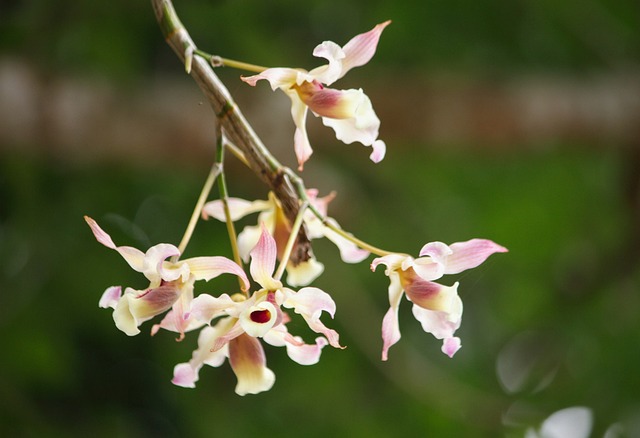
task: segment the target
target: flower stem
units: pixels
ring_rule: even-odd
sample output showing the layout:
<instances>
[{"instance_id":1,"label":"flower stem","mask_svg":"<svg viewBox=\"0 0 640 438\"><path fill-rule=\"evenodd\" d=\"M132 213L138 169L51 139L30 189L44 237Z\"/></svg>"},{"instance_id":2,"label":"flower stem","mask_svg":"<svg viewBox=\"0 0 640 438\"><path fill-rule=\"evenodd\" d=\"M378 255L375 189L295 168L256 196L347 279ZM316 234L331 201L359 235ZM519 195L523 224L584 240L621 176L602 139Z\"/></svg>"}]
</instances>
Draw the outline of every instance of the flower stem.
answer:
<instances>
[{"instance_id":1,"label":"flower stem","mask_svg":"<svg viewBox=\"0 0 640 438\"><path fill-rule=\"evenodd\" d=\"M228 192L224 170L220 174L219 184L218 185L225 215L225 220L233 255L234 261L241 267L244 265L240 256L237 241L237 235L233 221L232 221L229 207ZM225 144L221 134L218 144L218 162L223 170L224 168L224 158Z\"/></svg>"},{"instance_id":2,"label":"flower stem","mask_svg":"<svg viewBox=\"0 0 640 438\"><path fill-rule=\"evenodd\" d=\"M200 194L189 222L182 239L178 247L180 254L183 254L191 238L203 207L208 197L212 187L216 179L222 172L222 167L218 162L214 162ZM179 256L175 256L172 258L172 262L176 262Z\"/></svg>"},{"instance_id":3,"label":"flower stem","mask_svg":"<svg viewBox=\"0 0 640 438\"><path fill-rule=\"evenodd\" d=\"M267 69L267 67L260 66L252 64L221 57L216 55L212 55L206 52L199 49L194 49L193 53L204 58L209 61L212 67L229 67L252 72L260 73Z\"/></svg>"},{"instance_id":4,"label":"flower stem","mask_svg":"<svg viewBox=\"0 0 640 438\"><path fill-rule=\"evenodd\" d=\"M290 256L295 243L297 239L297 236L303 221L304 214L306 210L310 205L309 200L305 200L300 207L295 221L292 227L291 232L282 256L281 261L274 275L274 279L278 281L280 280L289 261Z\"/></svg>"},{"instance_id":5,"label":"flower stem","mask_svg":"<svg viewBox=\"0 0 640 438\"><path fill-rule=\"evenodd\" d=\"M393 252L384 250L361 240L349 233L345 231L332 221L329 221L327 217L322 214L310 201L307 195L303 180L289 168L284 168L284 172L292 183L296 188L300 199L307 203L309 209L322 223L325 226L346 239L352 242L361 248L366 250L375 255L383 256L395 253Z\"/></svg>"}]
</instances>

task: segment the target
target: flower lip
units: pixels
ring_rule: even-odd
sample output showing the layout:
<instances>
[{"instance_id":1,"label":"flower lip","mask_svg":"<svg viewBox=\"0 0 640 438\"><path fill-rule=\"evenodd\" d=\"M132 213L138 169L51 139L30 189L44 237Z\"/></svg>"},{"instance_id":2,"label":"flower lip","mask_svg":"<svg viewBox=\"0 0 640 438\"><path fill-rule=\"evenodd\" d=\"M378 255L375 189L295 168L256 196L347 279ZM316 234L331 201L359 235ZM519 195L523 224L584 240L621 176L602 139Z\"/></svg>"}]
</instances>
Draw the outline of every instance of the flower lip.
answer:
<instances>
[{"instance_id":1,"label":"flower lip","mask_svg":"<svg viewBox=\"0 0 640 438\"><path fill-rule=\"evenodd\" d=\"M251 321L255 322L256 323L266 323L270 321L271 319L271 312L267 309L263 309L261 310L256 310L251 312L249 318L250 316Z\"/></svg>"}]
</instances>

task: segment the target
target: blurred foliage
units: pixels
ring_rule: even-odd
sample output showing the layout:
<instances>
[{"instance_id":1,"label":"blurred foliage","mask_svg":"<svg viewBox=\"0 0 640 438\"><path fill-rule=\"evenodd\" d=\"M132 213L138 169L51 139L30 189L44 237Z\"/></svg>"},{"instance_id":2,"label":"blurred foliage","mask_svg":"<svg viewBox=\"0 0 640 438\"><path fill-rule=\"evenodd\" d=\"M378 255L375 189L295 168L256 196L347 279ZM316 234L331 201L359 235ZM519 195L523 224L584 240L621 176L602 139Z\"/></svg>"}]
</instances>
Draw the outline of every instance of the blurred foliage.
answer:
<instances>
[{"instance_id":1,"label":"blurred foliage","mask_svg":"<svg viewBox=\"0 0 640 438\"><path fill-rule=\"evenodd\" d=\"M380 272L372 274L365 263L353 267L335 262L335 248L319 240L314 249L332 275L322 276L317 284L333 294L339 306L334 325L348 348L343 351L326 350L319 365L304 368L291 362L282 349L267 348L269 365L278 377L272 392L241 398L232 393L236 381L227 364L217 369L205 367L196 391L170 385L173 364L186 360L195 346L195 334L178 344L171 333L129 338L115 329L109 312L96 307L102 289L117 283L142 288L143 279L130 270L118 255L95 242L81 216L91 214L112 234L117 243L143 247L163 241L178 242L207 168L142 168L117 165L83 167L17 154L2 158L0 200L2 207L0 242L4 262L0 341L6 352L0 364L0 430L23 436L299 436L301 427L309 428L304 436L505 436L521 436L522 427L537 424L554 410L581 404L593 409L599 433L615 422L637 421L638 349L632 347L640 342L639 262L625 263L632 226L620 176L626 172L624 155L574 149L526 155L441 153L414 147L412 154L393 153L374 171L355 154L330 155L324 164L346 176L334 215L348 228L386 248L417 252L424 242L435 239L451 242L481 235L506 245L511 253L494 257L485 265L460 277L466 311L460 334L464 347L452 361L439 352L439 343L423 332L405 302L401 310L402 341L391 349L389 363L379 363L381 319L386 308L387 279ZM228 254L222 224L202 222L187 252ZM498 361L523 377L513 384L498 371ZM207 290L225 290L225 279L212 281ZM232 191L247 189L231 175Z\"/></svg>"},{"instance_id":2,"label":"blurred foliage","mask_svg":"<svg viewBox=\"0 0 640 438\"><path fill-rule=\"evenodd\" d=\"M0 366L0 436L88 436L103 437L188 436L339 436L362 437L415 436L518 436L558 409L580 405L593 409L596 437L618 421L631 436L640 436L640 349L640 281L637 153L608 145L561 144L502 151L453 149L424 144L394 145L384 162L373 168L359 148L325 148L306 167L323 193L339 190L331 211L344 227L383 247L415 254L426 241L454 242L476 237L490 238L510 248L510 254L493 256L484 266L458 277L466 311L460 333L464 347L452 361L440 352L440 343L423 333L405 301L401 309L402 341L391 349L388 363L380 363L380 324L387 307L387 280L381 272L371 273L366 263L350 267L336 262L335 247L319 241L313 248L330 273L317 283L335 296L339 311L330 325L340 331L346 351L325 350L320 364L307 368L292 363L281 349L267 348L268 362L278 377L272 392L238 398L233 392L236 381L228 365L203 370L196 391L175 387L170 382L174 364L187 360L196 344L194 334L178 344L169 333L129 338L115 329L110 313L96 306L103 289L116 283L141 288L144 282L113 252L96 243L81 217L86 213L97 219L118 243L144 248L159 242L178 242L208 170L207 165L117 163L71 164L52 153L0 152L0 344L4 349ZM179 13L198 45L211 52L260 64L315 66L310 49L326 38L340 43L384 20L393 20L368 71L385 76L402 69L421 72L462 71L467 75L557 71L579 74L592 70L636 67L640 54L640 12L637 0L439 1L326 0L321 2L199 1L175 2ZM41 69L57 73L100 74L120 81L143 81L160 70L180 72L181 67L160 36L149 2L60 2L11 0L0 3L0 49L4 55L25 57ZM190 255L228 253L222 224L202 223L188 249ZM230 183L234 195L265 197L252 180L231 174ZM314 173L314 166L331 174L332 187ZM206 288L225 290L227 279L215 279Z\"/></svg>"},{"instance_id":3,"label":"blurred foliage","mask_svg":"<svg viewBox=\"0 0 640 438\"><path fill-rule=\"evenodd\" d=\"M465 70L478 73L497 73L503 71L557 70L578 72L590 69L625 67L632 58L637 62L640 55L640 8L636 0L599 0L535 1L485 0L481 2L466 0L435 1L407 0L392 2L381 0L355 0L348 2L330 0L302 2L287 0L268 2L256 0L236 0L194 1L178 1L177 10L198 45L204 49L227 57L247 60L260 65L291 65L293 61L307 60L301 66L312 67L311 49L322 40L330 39L342 44L357 33L367 31L376 23L391 19L395 22L382 39L376 64L398 69ZM166 50L158 32L149 2L129 1L96 2L88 0L60 3L43 0L9 1L0 4L4 30L0 35L0 49L18 54L27 54L40 65L65 70L89 70L128 77L152 71L159 65L175 66L174 59Z\"/></svg>"}]
</instances>

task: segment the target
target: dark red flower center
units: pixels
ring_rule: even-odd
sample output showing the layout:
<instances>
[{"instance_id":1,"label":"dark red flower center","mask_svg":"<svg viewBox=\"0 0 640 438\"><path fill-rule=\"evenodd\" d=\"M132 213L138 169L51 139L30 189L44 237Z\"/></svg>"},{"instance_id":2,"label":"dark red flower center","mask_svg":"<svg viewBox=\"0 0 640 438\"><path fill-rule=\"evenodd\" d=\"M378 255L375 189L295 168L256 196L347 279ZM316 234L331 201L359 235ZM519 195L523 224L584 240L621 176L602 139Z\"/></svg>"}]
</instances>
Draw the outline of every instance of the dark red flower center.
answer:
<instances>
[{"instance_id":1,"label":"dark red flower center","mask_svg":"<svg viewBox=\"0 0 640 438\"><path fill-rule=\"evenodd\" d=\"M253 322L260 323L265 323L271 320L271 315L270 311L265 309L266 310L260 310L251 312L250 317L250 318Z\"/></svg>"}]
</instances>

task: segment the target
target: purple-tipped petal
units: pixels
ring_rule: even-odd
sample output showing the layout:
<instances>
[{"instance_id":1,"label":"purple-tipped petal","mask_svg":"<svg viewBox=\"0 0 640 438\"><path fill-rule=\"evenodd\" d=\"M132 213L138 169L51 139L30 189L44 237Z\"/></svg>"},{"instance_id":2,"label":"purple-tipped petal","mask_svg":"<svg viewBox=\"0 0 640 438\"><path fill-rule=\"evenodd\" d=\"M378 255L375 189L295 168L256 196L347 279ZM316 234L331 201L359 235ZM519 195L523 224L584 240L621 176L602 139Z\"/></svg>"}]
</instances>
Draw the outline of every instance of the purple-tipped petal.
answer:
<instances>
[{"instance_id":1,"label":"purple-tipped petal","mask_svg":"<svg viewBox=\"0 0 640 438\"><path fill-rule=\"evenodd\" d=\"M457 351L461 348L461 342L460 338L456 337L448 338L443 340L443 344L441 349L444 354L448 355L451 359Z\"/></svg>"},{"instance_id":2,"label":"purple-tipped petal","mask_svg":"<svg viewBox=\"0 0 640 438\"><path fill-rule=\"evenodd\" d=\"M263 224L260 239L250 254L251 256L250 272L254 280L260 284L264 289L273 290L280 288L282 284L278 281L274 280L272 276L274 272L277 255L277 248L275 239L271 235Z\"/></svg>"},{"instance_id":3,"label":"purple-tipped petal","mask_svg":"<svg viewBox=\"0 0 640 438\"><path fill-rule=\"evenodd\" d=\"M345 56L342 60L342 68L341 77L345 75L350 69L363 65L369 62L375 53L382 31L392 22L389 20L377 25L370 31L356 36L349 41L343 48Z\"/></svg>"},{"instance_id":4,"label":"purple-tipped petal","mask_svg":"<svg viewBox=\"0 0 640 438\"><path fill-rule=\"evenodd\" d=\"M384 141L380 140L376 140L371 145L373 150L369 157L372 162L377 163L383 160L386 154L386 145Z\"/></svg>"},{"instance_id":5,"label":"purple-tipped petal","mask_svg":"<svg viewBox=\"0 0 640 438\"><path fill-rule=\"evenodd\" d=\"M99 226L96 221L86 215L84 219L90 227L97 241L108 248L115 250L119 253L132 268L138 272L143 272L144 268L144 264L145 254L136 248L125 246L117 247L112 240L109 234L108 234L103 230Z\"/></svg>"},{"instance_id":6,"label":"purple-tipped petal","mask_svg":"<svg viewBox=\"0 0 640 438\"><path fill-rule=\"evenodd\" d=\"M449 245L453 253L447 258L445 274L455 274L478 266L484 262L489 256L495 253L499 253L508 252L508 250L490 240L480 239L473 239L466 242L460 242Z\"/></svg>"},{"instance_id":7,"label":"purple-tipped petal","mask_svg":"<svg viewBox=\"0 0 640 438\"><path fill-rule=\"evenodd\" d=\"M119 286L113 286L106 289L99 301L99 307L104 308L111 308L115 309L116 306L122 294L122 288Z\"/></svg>"}]
</instances>

